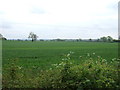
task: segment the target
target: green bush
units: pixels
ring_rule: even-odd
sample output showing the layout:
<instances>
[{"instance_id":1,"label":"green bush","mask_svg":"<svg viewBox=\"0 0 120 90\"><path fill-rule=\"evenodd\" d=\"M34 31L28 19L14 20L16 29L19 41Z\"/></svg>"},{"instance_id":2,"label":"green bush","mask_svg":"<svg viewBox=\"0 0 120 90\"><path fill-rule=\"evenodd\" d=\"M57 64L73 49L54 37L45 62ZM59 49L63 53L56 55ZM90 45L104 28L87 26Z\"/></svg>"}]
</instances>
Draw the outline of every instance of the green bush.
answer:
<instances>
[{"instance_id":1,"label":"green bush","mask_svg":"<svg viewBox=\"0 0 120 90\"><path fill-rule=\"evenodd\" d=\"M71 61L66 61L61 63L57 65L57 69L51 70L50 70L46 73L45 73L41 76L45 78L40 81L40 82L44 82L46 84L44 84L45 86L44 87L40 86L43 88L48 88L46 87L55 88L65 88L74 90L80 88L120 88L119 85L120 81L119 83L118 73L120 70L120 69L117 69L117 67L113 65L108 64L104 59L100 61L95 61L91 59L90 60L86 60L86 61L78 65L72 64L71 65Z\"/></svg>"},{"instance_id":2,"label":"green bush","mask_svg":"<svg viewBox=\"0 0 120 90\"><path fill-rule=\"evenodd\" d=\"M86 60L83 63L83 61L78 64L74 64L75 60L71 60L70 55L72 54L67 54L65 58L61 61L61 63L52 65L55 67L48 69L50 70L42 70L35 73L39 76L33 76L27 73L25 73L25 69L20 67L16 65L18 64L11 63L14 64L8 67L10 68L6 71L10 74L4 73L3 78L3 87L12 88L16 87L19 88L38 88L55 89L53 88L61 89L76 90L82 88L80 89L84 89L91 88L89 89L98 88L109 88L120 89L120 83L118 74L120 71L119 67L118 69L119 63L119 59L112 59L111 63L106 60L99 57L98 57L95 59L94 59L90 57ZM12 80L12 82L8 82ZM10 77L12 78L9 78Z\"/></svg>"}]
</instances>

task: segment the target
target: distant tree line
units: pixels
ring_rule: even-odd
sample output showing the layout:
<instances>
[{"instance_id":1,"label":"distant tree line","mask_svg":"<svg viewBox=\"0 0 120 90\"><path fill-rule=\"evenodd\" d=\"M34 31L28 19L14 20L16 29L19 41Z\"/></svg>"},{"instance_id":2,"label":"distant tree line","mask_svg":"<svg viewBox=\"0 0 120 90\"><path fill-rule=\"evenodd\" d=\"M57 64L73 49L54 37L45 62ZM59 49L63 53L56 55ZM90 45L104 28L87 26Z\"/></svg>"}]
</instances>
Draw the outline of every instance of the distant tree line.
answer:
<instances>
[{"instance_id":1,"label":"distant tree line","mask_svg":"<svg viewBox=\"0 0 120 90\"><path fill-rule=\"evenodd\" d=\"M101 36L100 41L105 42L120 42L120 39L117 40L112 38L111 36L106 36L108 37L102 37Z\"/></svg>"},{"instance_id":2,"label":"distant tree line","mask_svg":"<svg viewBox=\"0 0 120 90\"><path fill-rule=\"evenodd\" d=\"M80 39L82 38L76 39L59 39L61 38L55 39L51 39L47 40L41 39L38 41L67 41L80 42L84 41L89 42L120 42L120 35L118 40L116 39L114 39L110 36L106 36L108 37L103 36L103 37L96 39L90 39L92 38L88 39ZM28 38L31 39L32 42L37 40L38 37L35 33L31 32L30 31ZM5 37L4 38L2 34L0 34L0 41L2 39L3 40L7 40ZM19 41L30 41L27 39L23 40L19 39L16 40ZM11 39L14 40L16 39Z\"/></svg>"},{"instance_id":3,"label":"distant tree line","mask_svg":"<svg viewBox=\"0 0 120 90\"><path fill-rule=\"evenodd\" d=\"M106 36L108 37L102 37L101 36L100 41L107 42L113 42L114 39L110 36Z\"/></svg>"},{"instance_id":4,"label":"distant tree line","mask_svg":"<svg viewBox=\"0 0 120 90\"><path fill-rule=\"evenodd\" d=\"M92 38L88 39L80 39L82 38L78 39L54 39L50 41L73 41L80 42L84 41L89 42L120 42L120 38L119 40L114 39L110 36L105 37L104 35L103 37L102 37L98 39L90 39Z\"/></svg>"}]
</instances>

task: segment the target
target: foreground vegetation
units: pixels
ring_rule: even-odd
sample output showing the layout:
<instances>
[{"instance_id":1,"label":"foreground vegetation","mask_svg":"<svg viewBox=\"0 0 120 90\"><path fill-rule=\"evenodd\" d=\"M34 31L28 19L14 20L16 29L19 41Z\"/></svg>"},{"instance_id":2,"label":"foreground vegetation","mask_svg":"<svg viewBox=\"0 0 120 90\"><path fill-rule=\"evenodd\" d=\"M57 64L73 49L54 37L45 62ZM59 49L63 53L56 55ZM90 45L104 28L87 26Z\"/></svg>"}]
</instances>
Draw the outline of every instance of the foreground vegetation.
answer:
<instances>
[{"instance_id":1,"label":"foreground vegetation","mask_svg":"<svg viewBox=\"0 0 120 90\"><path fill-rule=\"evenodd\" d=\"M3 78L2 82L4 88L39 88L54 89L52 88L70 89L75 90L75 89L96 88L112 88L119 89L120 87L119 83L120 83L119 79L118 74L120 71L119 67L118 50L118 44L116 43L88 42L50 42L46 41L46 42L39 41L33 42L35 43L28 41L3 41Z\"/></svg>"},{"instance_id":2,"label":"foreground vegetation","mask_svg":"<svg viewBox=\"0 0 120 90\"><path fill-rule=\"evenodd\" d=\"M3 76L3 87L6 88L38 88L51 89L51 90L55 88L58 89L66 89L71 90L84 89L91 88L89 89L98 88L109 88L120 89L120 82L118 74L120 71L119 66L118 68L120 59L115 59L117 58L112 59L111 62L108 63L108 61L100 57L100 56L96 58L96 60L92 58L88 55L86 60L80 62L77 64L75 64L75 60L71 60L71 56L70 56L72 52L66 55L66 56L61 62L57 64L53 64L53 67L46 70L41 70L37 72L34 73L37 74L33 76L34 70L35 69L27 70L26 69L19 66L18 67L16 60L15 60L11 63L3 70L7 72L8 73L4 73ZM81 59L82 61L82 56L81 55Z\"/></svg>"}]
</instances>

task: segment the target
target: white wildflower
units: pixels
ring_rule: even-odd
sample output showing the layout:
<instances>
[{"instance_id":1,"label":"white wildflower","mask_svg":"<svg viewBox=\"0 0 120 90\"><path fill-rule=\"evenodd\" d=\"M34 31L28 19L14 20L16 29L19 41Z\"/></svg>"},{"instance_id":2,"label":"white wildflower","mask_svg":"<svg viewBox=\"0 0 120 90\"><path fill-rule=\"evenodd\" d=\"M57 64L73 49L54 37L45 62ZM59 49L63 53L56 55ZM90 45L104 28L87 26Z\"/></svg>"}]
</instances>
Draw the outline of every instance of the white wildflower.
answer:
<instances>
[{"instance_id":1,"label":"white wildflower","mask_svg":"<svg viewBox=\"0 0 120 90\"><path fill-rule=\"evenodd\" d=\"M71 54L67 54L67 57L71 56L69 55Z\"/></svg>"},{"instance_id":2,"label":"white wildflower","mask_svg":"<svg viewBox=\"0 0 120 90\"><path fill-rule=\"evenodd\" d=\"M73 54L75 52L70 51L70 54Z\"/></svg>"},{"instance_id":3,"label":"white wildflower","mask_svg":"<svg viewBox=\"0 0 120 90\"><path fill-rule=\"evenodd\" d=\"M88 58L90 55L88 52L87 54Z\"/></svg>"},{"instance_id":4,"label":"white wildflower","mask_svg":"<svg viewBox=\"0 0 120 90\"><path fill-rule=\"evenodd\" d=\"M19 66L18 69L22 69L23 68Z\"/></svg>"},{"instance_id":5,"label":"white wildflower","mask_svg":"<svg viewBox=\"0 0 120 90\"><path fill-rule=\"evenodd\" d=\"M79 58L82 58L82 56L79 56Z\"/></svg>"},{"instance_id":6,"label":"white wildflower","mask_svg":"<svg viewBox=\"0 0 120 90\"><path fill-rule=\"evenodd\" d=\"M52 68L49 69L52 70Z\"/></svg>"}]
</instances>

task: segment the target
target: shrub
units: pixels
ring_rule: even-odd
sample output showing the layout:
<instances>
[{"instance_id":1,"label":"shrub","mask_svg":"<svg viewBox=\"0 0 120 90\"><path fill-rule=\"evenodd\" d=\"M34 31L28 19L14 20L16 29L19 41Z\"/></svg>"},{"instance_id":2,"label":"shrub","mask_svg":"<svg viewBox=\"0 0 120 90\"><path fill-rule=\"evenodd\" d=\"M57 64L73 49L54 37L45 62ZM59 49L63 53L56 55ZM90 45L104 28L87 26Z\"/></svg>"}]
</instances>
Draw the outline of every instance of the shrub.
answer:
<instances>
[{"instance_id":1,"label":"shrub","mask_svg":"<svg viewBox=\"0 0 120 90\"><path fill-rule=\"evenodd\" d=\"M89 89L98 88L109 88L120 89L120 83L119 79L118 74L120 71L120 70L118 67L119 63L119 59L114 59L110 62L107 61L107 60L100 58L101 57L96 58L96 60L90 57L86 60L83 63L83 61L78 64L73 63L76 62L70 58L71 53L70 53L66 55L66 56L60 63L52 65L55 67L47 70L42 70L39 72L35 72L39 75L37 77L32 76L24 72L22 74L18 72L20 71L24 71L24 69L19 69L18 66L16 68L15 64L11 66L9 70L12 73L7 76L7 77L11 77L15 83L7 82L9 81L5 80L9 78L6 78L6 73L4 76L3 81L7 81L5 82L3 82L3 86L6 87L12 87L27 88L25 87L34 88L38 88L53 89L58 88L56 89L61 89L76 90L81 88L82 89L86 89L91 88ZM14 71L14 72L12 71L13 69Z\"/></svg>"},{"instance_id":2,"label":"shrub","mask_svg":"<svg viewBox=\"0 0 120 90\"><path fill-rule=\"evenodd\" d=\"M46 85L49 86L52 88L65 88L70 89L87 88L120 88L119 85L120 82L119 81L118 73L120 70L116 67L119 62L117 61L112 62L112 64L108 63L107 60L98 57L98 59L97 60L93 60L91 57L90 59L83 62L78 65L72 63L74 62L70 61L72 60L66 59L59 64L56 64L56 69L50 71L52 72L48 73L50 72L43 74L45 80L43 79L44 82L49 83L51 84ZM49 76L47 80L45 76ZM53 80L49 82L49 80L51 79ZM56 87L53 87L54 86Z\"/></svg>"}]
</instances>

